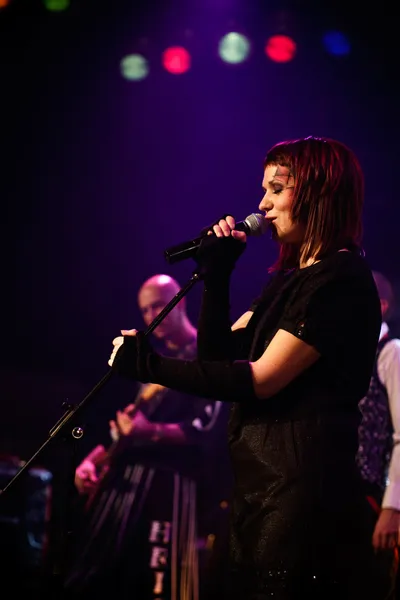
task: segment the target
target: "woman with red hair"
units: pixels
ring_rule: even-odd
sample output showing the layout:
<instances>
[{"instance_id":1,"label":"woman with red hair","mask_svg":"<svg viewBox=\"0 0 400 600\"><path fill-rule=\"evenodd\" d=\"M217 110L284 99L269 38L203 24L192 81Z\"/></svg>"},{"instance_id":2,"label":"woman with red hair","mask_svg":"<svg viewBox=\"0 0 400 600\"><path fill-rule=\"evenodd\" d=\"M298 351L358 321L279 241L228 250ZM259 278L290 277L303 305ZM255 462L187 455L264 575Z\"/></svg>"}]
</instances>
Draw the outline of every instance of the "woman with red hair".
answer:
<instances>
[{"instance_id":1,"label":"woman with red hair","mask_svg":"<svg viewBox=\"0 0 400 600\"><path fill-rule=\"evenodd\" d=\"M358 160L349 148L335 140L311 137L278 143L266 155L263 173L263 197L259 206L280 249L278 261L271 267L269 281L260 296L232 326L230 318L229 282L237 259L246 248L246 234L235 230L235 219L230 215L214 224L195 257L205 284L198 326L198 359L189 362L168 358L154 352L142 331L125 331L113 341L114 347L109 363L117 373L145 382L149 381L192 394L232 403L229 430L229 444L235 478L231 537L232 589L228 597L244 600L291 600L303 597L328 600L382 599L384 595L373 562L371 516L355 460L360 416L358 405L368 388L380 330L380 304L372 273L362 250L363 175Z\"/></svg>"}]
</instances>

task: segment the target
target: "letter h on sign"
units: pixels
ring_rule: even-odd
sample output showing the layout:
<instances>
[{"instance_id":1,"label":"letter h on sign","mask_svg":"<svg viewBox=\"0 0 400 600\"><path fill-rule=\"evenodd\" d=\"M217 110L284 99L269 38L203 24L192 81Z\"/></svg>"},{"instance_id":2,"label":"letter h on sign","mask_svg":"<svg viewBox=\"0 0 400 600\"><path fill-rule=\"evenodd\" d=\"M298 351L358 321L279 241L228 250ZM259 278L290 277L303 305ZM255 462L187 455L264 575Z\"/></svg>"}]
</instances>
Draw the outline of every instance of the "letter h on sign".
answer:
<instances>
[{"instance_id":1,"label":"letter h on sign","mask_svg":"<svg viewBox=\"0 0 400 600\"><path fill-rule=\"evenodd\" d=\"M152 543L157 543L168 544L170 539L171 529L171 523L167 522L153 521L151 525L149 540Z\"/></svg>"}]
</instances>

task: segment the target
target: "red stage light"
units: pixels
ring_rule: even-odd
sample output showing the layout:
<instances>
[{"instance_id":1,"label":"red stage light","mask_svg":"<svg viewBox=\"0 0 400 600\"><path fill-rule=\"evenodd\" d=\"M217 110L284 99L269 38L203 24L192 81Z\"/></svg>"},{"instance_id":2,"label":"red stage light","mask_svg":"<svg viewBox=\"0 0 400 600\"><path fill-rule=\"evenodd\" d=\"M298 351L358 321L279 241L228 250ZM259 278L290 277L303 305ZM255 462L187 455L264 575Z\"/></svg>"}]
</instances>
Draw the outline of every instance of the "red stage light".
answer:
<instances>
[{"instance_id":1,"label":"red stage light","mask_svg":"<svg viewBox=\"0 0 400 600\"><path fill-rule=\"evenodd\" d=\"M272 60L276 62L288 62L293 59L296 52L297 46L293 39L285 35L275 35L270 38L267 43L265 48L265 52L268 57Z\"/></svg>"},{"instance_id":2,"label":"red stage light","mask_svg":"<svg viewBox=\"0 0 400 600\"><path fill-rule=\"evenodd\" d=\"M185 48L181 47L170 47L165 50L162 57L162 60L164 68L171 73L176 74L180 74L184 73L189 70L191 62L191 58L189 52Z\"/></svg>"}]
</instances>

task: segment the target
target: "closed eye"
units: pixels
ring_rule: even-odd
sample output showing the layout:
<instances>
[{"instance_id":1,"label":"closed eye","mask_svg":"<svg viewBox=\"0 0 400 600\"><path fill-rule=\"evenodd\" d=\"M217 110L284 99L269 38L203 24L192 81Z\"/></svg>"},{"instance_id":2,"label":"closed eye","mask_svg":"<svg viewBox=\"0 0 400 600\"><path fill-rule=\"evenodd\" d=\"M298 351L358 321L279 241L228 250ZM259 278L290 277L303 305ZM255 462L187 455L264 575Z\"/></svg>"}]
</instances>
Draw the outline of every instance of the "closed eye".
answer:
<instances>
[{"instance_id":1,"label":"closed eye","mask_svg":"<svg viewBox=\"0 0 400 600\"><path fill-rule=\"evenodd\" d=\"M284 189L283 187L279 185L280 186L275 185L271 185L273 195L274 194L280 194ZM262 187L263 192L264 196L267 192L266 188Z\"/></svg>"}]
</instances>

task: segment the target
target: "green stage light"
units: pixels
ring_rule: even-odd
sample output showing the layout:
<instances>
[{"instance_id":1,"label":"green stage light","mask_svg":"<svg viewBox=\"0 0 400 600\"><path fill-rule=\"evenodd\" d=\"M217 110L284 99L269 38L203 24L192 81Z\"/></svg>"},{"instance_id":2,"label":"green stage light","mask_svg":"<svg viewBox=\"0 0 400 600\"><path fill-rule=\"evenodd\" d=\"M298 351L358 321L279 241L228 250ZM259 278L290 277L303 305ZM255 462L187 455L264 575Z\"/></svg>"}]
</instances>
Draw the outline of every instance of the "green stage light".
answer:
<instances>
[{"instance_id":1,"label":"green stage light","mask_svg":"<svg viewBox=\"0 0 400 600\"><path fill-rule=\"evenodd\" d=\"M144 79L148 75L149 71L148 61L140 54L131 54L123 58L120 63L120 68L122 76L126 79L132 81L138 81Z\"/></svg>"},{"instance_id":2,"label":"green stage light","mask_svg":"<svg viewBox=\"0 0 400 600\"><path fill-rule=\"evenodd\" d=\"M236 64L245 61L249 54L250 50L250 43L246 37L236 32L230 32L222 38L219 44L219 56L226 62Z\"/></svg>"},{"instance_id":3,"label":"green stage light","mask_svg":"<svg viewBox=\"0 0 400 600\"><path fill-rule=\"evenodd\" d=\"M59 12L68 9L70 5L70 0L43 0L43 2L47 10L55 12Z\"/></svg>"}]
</instances>

